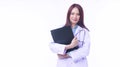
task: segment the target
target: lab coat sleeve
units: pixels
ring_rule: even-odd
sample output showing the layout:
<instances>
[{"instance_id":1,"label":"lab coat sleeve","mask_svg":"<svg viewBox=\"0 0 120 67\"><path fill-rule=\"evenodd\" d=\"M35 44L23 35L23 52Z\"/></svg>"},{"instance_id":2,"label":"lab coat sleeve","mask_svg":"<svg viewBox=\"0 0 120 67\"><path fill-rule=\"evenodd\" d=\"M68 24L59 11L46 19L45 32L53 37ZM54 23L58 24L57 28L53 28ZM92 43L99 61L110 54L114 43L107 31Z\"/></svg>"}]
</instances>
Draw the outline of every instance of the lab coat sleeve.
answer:
<instances>
[{"instance_id":1,"label":"lab coat sleeve","mask_svg":"<svg viewBox=\"0 0 120 67\"><path fill-rule=\"evenodd\" d=\"M90 38L89 34L87 30L83 30L85 31L85 37L84 41L83 46L79 48L76 50L69 52L68 55L72 57L70 58L72 58L74 62L76 62L86 57L87 56L88 56L90 48Z\"/></svg>"},{"instance_id":2,"label":"lab coat sleeve","mask_svg":"<svg viewBox=\"0 0 120 67\"><path fill-rule=\"evenodd\" d=\"M66 51L65 48L66 45L56 43L52 42L49 44L49 46L52 52L59 54L65 54Z\"/></svg>"},{"instance_id":3,"label":"lab coat sleeve","mask_svg":"<svg viewBox=\"0 0 120 67\"><path fill-rule=\"evenodd\" d=\"M56 43L53 41L52 36L50 39L49 46L50 50L54 53L59 54L65 54L66 53L65 46L67 45Z\"/></svg>"}]
</instances>

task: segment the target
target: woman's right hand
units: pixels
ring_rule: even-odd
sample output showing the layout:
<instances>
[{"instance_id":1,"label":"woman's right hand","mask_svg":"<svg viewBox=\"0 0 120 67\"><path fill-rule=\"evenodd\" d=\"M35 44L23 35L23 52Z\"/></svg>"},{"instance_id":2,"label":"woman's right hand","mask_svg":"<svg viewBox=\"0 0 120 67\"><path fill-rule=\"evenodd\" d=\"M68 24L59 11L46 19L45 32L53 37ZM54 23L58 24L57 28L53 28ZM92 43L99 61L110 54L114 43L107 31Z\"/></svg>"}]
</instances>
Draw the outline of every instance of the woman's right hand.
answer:
<instances>
[{"instance_id":1,"label":"woman's right hand","mask_svg":"<svg viewBox=\"0 0 120 67\"><path fill-rule=\"evenodd\" d=\"M78 46L78 41L77 37L74 37L72 41L71 40L71 44L67 45L66 46L66 50L69 49L73 48L77 46Z\"/></svg>"},{"instance_id":2,"label":"woman's right hand","mask_svg":"<svg viewBox=\"0 0 120 67\"><path fill-rule=\"evenodd\" d=\"M77 37L74 37L70 45L72 46L72 48L76 47L78 45L78 41Z\"/></svg>"}]
</instances>

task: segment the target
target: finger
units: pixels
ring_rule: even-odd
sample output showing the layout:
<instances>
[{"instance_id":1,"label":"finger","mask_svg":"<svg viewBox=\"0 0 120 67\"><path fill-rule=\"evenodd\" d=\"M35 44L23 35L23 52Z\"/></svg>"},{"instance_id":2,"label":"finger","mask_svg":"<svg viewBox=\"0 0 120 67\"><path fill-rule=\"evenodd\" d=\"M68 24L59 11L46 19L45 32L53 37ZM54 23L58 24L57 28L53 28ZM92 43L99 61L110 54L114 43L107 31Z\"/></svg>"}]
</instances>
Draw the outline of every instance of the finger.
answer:
<instances>
[{"instance_id":1,"label":"finger","mask_svg":"<svg viewBox=\"0 0 120 67\"><path fill-rule=\"evenodd\" d=\"M80 40L76 40L79 42L80 42Z\"/></svg>"},{"instance_id":2,"label":"finger","mask_svg":"<svg viewBox=\"0 0 120 67\"><path fill-rule=\"evenodd\" d=\"M76 40L77 38L75 35L74 39Z\"/></svg>"}]
</instances>

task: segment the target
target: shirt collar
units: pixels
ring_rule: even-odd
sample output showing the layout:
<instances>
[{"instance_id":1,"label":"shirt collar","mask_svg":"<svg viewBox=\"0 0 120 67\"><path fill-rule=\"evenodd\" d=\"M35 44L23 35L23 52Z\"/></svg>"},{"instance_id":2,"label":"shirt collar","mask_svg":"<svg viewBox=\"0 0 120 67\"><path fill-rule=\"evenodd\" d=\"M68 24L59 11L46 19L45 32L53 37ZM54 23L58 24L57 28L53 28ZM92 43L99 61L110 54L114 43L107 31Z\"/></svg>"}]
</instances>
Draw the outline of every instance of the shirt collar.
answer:
<instances>
[{"instance_id":1,"label":"shirt collar","mask_svg":"<svg viewBox=\"0 0 120 67\"><path fill-rule=\"evenodd\" d=\"M78 25L77 29L76 30L74 35L78 35L76 34L84 29Z\"/></svg>"}]
</instances>

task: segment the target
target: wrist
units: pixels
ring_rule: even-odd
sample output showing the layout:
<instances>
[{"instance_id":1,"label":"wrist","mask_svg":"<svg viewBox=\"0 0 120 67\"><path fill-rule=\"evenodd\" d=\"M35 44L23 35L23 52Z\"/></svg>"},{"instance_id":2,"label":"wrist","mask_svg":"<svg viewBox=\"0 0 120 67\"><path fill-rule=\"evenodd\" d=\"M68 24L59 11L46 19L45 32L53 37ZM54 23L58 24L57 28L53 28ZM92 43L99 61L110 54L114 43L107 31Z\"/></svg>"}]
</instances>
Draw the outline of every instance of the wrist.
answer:
<instances>
[{"instance_id":1,"label":"wrist","mask_svg":"<svg viewBox=\"0 0 120 67\"><path fill-rule=\"evenodd\" d=\"M67 50L73 48L71 44L67 45L66 45L65 49Z\"/></svg>"}]
</instances>

